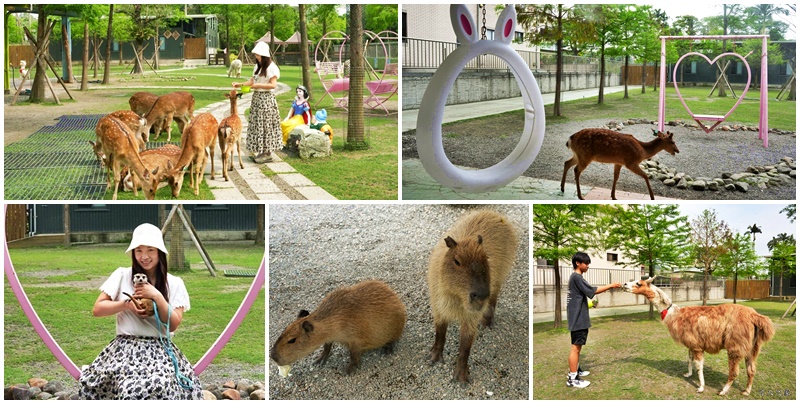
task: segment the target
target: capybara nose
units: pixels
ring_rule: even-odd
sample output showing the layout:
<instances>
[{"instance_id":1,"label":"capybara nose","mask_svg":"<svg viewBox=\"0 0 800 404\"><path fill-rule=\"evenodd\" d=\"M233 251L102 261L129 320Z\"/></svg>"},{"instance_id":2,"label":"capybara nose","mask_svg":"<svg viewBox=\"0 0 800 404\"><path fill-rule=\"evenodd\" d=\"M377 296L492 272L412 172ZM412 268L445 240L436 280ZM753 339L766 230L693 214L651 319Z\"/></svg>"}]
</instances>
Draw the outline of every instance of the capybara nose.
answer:
<instances>
[{"instance_id":1,"label":"capybara nose","mask_svg":"<svg viewBox=\"0 0 800 404\"><path fill-rule=\"evenodd\" d=\"M489 294L489 292L488 288L485 288L481 289L473 290L470 294L470 300L473 302L481 302L487 298L488 298Z\"/></svg>"}]
</instances>

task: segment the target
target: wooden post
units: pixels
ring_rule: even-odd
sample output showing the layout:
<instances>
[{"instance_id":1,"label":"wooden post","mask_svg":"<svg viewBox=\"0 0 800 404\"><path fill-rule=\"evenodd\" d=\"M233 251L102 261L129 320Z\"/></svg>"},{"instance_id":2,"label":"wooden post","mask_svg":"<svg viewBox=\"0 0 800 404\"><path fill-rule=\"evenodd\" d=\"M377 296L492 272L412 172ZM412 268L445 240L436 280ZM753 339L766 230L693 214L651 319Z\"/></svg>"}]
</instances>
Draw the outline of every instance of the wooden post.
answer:
<instances>
[{"instance_id":1,"label":"wooden post","mask_svg":"<svg viewBox=\"0 0 800 404\"><path fill-rule=\"evenodd\" d=\"M64 203L63 208L63 217L64 239L64 245L67 247L71 246L71 241L70 218L70 205Z\"/></svg>"},{"instance_id":2,"label":"wooden post","mask_svg":"<svg viewBox=\"0 0 800 404\"><path fill-rule=\"evenodd\" d=\"M202 258L207 268L212 276L216 276L215 272L216 268L211 260L209 255L202 244L196 231L191 222L188 212L185 211L182 206L179 206L177 213L184 226L189 232L190 236Z\"/></svg>"}]
</instances>

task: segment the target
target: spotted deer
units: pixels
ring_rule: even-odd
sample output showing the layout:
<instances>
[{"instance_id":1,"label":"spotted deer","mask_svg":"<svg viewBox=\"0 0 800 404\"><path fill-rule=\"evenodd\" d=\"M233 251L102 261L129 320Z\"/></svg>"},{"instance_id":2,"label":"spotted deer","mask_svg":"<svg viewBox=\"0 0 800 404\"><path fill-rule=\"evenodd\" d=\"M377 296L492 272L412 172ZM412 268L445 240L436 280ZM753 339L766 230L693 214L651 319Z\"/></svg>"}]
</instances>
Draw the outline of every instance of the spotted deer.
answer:
<instances>
[{"instance_id":1,"label":"spotted deer","mask_svg":"<svg viewBox=\"0 0 800 404\"><path fill-rule=\"evenodd\" d=\"M149 175L139 155L138 148L134 140L135 135L128 126L118 119L112 116L105 116L99 120L95 131L102 151L106 157L107 164L107 168L111 173L111 177L107 179L107 184L110 188L113 177L113 182L114 192L112 197L113 201L117 199L118 189L120 178L121 166L128 165L137 177L144 182L149 180ZM146 195L152 190L143 189ZM134 188L134 195L138 196L138 192ZM97 145L90 141L94 147Z\"/></svg>"},{"instance_id":2,"label":"spotted deer","mask_svg":"<svg viewBox=\"0 0 800 404\"><path fill-rule=\"evenodd\" d=\"M179 91L160 96L153 104L151 108L140 118L141 124L140 134L149 142L149 133L153 125L162 122L171 123L173 119L178 121L179 130L183 133L188 123L193 117L195 99L189 92ZM171 125L166 128L168 136L167 141L171 141Z\"/></svg>"},{"instance_id":3,"label":"spotted deer","mask_svg":"<svg viewBox=\"0 0 800 404\"><path fill-rule=\"evenodd\" d=\"M134 141L137 145L140 152L144 150L145 146L145 141L142 137L135 136L139 131L140 125L139 116L132 111L126 110L118 110L120 111L115 111L107 115L116 118L130 128L131 132L134 136ZM106 166L106 158L102 148L102 140L97 131L97 125L96 128L96 132L97 138L96 142L89 141L101 166Z\"/></svg>"},{"instance_id":4,"label":"spotted deer","mask_svg":"<svg viewBox=\"0 0 800 404\"><path fill-rule=\"evenodd\" d=\"M150 183L149 188L152 189L152 195L147 195L147 199L154 199L159 186L162 182L167 181L172 191L173 198L178 196L184 177L182 172L175 176L168 176L169 167L176 165L180 156L182 149L172 144L167 144L160 147L146 150L140 153L144 165L150 173ZM127 173L123 182L127 192L142 186L140 182L136 176Z\"/></svg>"},{"instance_id":5,"label":"spotted deer","mask_svg":"<svg viewBox=\"0 0 800 404\"><path fill-rule=\"evenodd\" d=\"M240 168L244 168L242 161L240 140L242 131L242 123L237 111L237 91L234 89L224 95L229 98L231 106L230 116L223 119L220 123L218 131L218 140L222 155L222 173L225 181L229 181L228 171L233 169L233 151L234 144L237 148L239 158Z\"/></svg>"},{"instance_id":6,"label":"spotted deer","mask_svg":"<svg viewBox=\"0 0 800 404\"><path fill-rule=\"evenodd\" d=\"M158 98L158 95L147 92L136 92L129 99L130 110L137 114L137 120L146 114L151 108ZM156 134L156 138L162 132L166 132L171 124L171 122L164 122L154 124L151 128L150 133ZM173 118L174 121L179 122L181 121L177 118Z\"/></svg>"},{"instance_id":7,"label":"spotted deer","mask_svg":"<svg viewBox=\"0 0 800 404\"><path fill-rule=\"evenodd\" d=\"M211 179L215 179L214 170L214 155L217 139L216 135L219 127L217 119L210 113L203 113L194 118L184 131L181 138L181 145L182 151L179 159L175 167L168 163L169 171L167 175L177 178L189 164L193 165L190 175L190 185L193 189L195 195L199 195L199 187L202 180L206 159L210 154L211 166ZM180 191L180 186L178 186L178 194Z\"/></svg>"},{"instance_id":8,"label":"spotted deer","mask_svg":"<svg viewBox=\"0 0 800 404\"><path fill-rule=\"evenodd\" d=\"M673 134L654 131L653 135L657 138L649 142L643 142L628 134L623 134L612 130L596 128L582 129L570 137L565 145L573 152L573 157L565 161L561 184L561 192L564 192L564 188L567 172L570 167L575 166L574 170L578 196L582 201L583 197L580 188L580 173L593 161L614 164L614 174L611 192L612 199L616 200L615 189L622 165L632 172L642 177L646 182L651 200L655 199L647 174L638 166L641 162L664 150L673 155L680 152L673 138Z\"/></svg>"}]
</instances>

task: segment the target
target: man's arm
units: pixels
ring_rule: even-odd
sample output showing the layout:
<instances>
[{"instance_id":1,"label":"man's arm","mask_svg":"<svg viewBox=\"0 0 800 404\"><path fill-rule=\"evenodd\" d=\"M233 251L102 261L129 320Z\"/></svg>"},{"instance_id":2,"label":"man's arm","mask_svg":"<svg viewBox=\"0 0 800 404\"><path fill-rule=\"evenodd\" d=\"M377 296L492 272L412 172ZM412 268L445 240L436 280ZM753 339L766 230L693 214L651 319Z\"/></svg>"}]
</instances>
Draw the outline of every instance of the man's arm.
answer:
<instances>
[{"instance_id":1,"label":"man's arm","mask_svg":"<svg viewBox=\"0 0 800 404\"><path fill-rule=\"evenodd\" d=\"M620 288L622 287L621 283L613 283L604 286L598 287L595 293L595 294L599 294L613 288Z\"/></svg>"}]
</instances>

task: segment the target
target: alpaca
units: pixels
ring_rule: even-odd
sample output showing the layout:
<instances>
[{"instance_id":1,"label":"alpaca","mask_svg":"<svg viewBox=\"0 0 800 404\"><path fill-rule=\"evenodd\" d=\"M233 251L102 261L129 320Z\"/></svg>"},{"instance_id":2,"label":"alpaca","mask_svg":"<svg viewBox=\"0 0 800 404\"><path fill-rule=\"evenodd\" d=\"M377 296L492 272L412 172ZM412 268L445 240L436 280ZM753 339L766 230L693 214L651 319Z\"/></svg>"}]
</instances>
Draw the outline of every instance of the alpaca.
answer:
<instances>
[{"instance_id":1,"label":"alpaca","mask_svg":"<svg viewBox=\"0 0 800 404\"><path fill-rule=\"evenodd\" d=\"M692 361L696 366L699 379L698 393L702 393L705 386L703 372L704 352L715 354L724 348L728 354L729 370L728 381L718 395L725 395L739 373L739 363L743 357L746 363L748 379L747 388L741 393L746 396L750 394L756 369L756 361L762 346L773 337L775 332L772 322L768 317L758 314L754 309L736 304L725 304L717 306L705 306L679 307L672 302L665 292L652 284L654 278L628 282L623 285L625 291L645 296L661 313L662 320L673 339L689 349L688 372L683 377L692 377Z\"/></svg>"}]
</instances>

